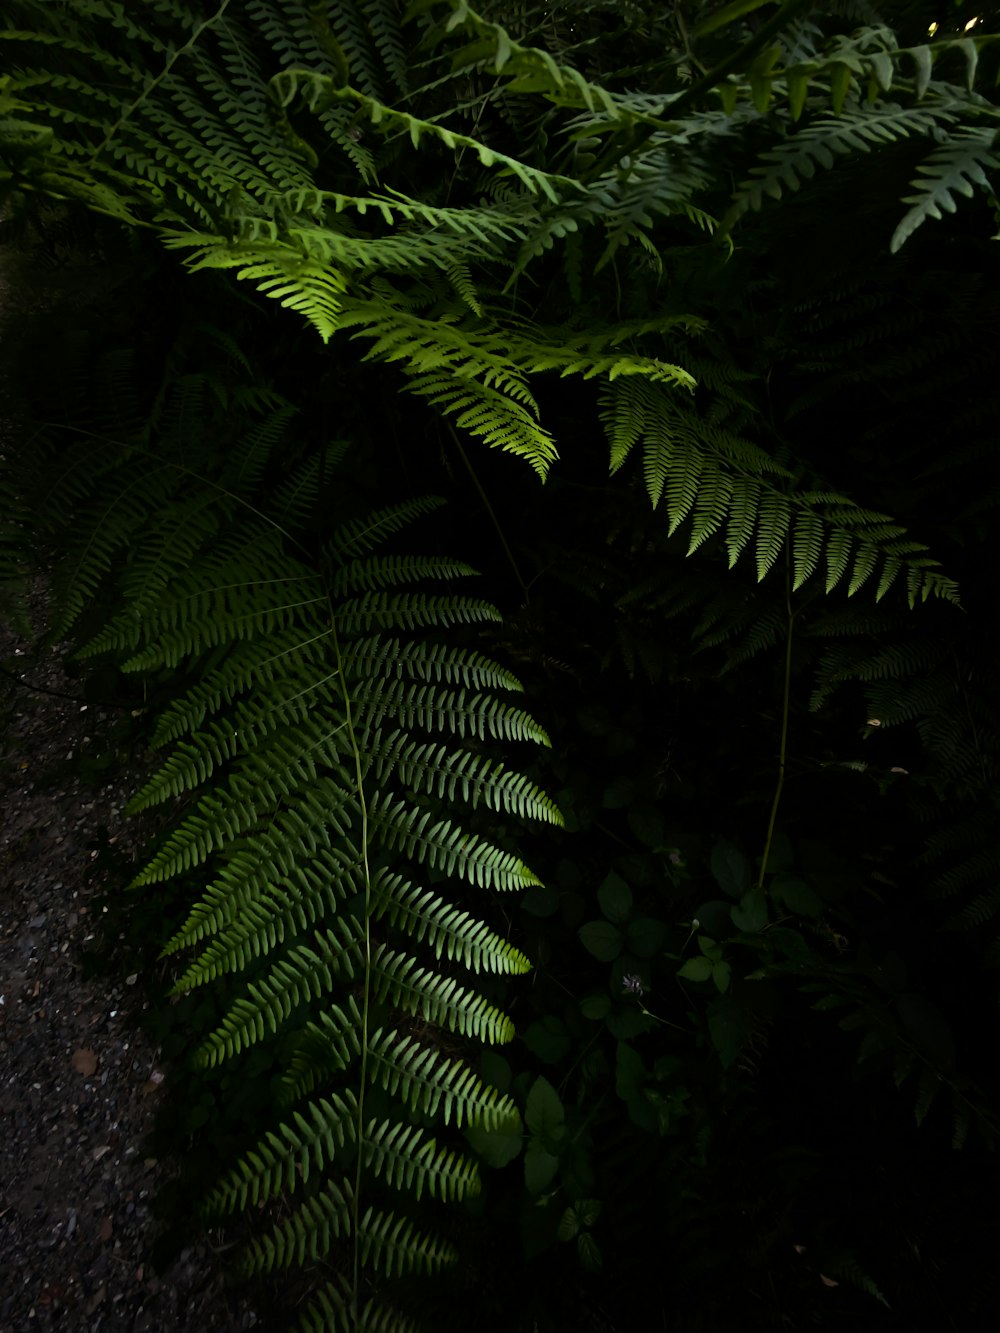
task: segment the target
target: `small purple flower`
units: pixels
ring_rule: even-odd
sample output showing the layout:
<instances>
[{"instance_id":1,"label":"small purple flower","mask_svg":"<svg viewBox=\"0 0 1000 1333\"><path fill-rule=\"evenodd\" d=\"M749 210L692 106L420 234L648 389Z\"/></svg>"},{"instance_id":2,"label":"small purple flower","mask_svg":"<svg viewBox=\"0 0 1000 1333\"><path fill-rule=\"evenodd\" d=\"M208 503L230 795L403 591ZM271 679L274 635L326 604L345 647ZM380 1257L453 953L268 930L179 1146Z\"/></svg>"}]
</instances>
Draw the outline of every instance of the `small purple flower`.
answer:
<instances>
[{"instance_id":1,"label":"small purple flower","mask_svg":"<svg viewBox=\"0 0 1000 1333\"><path fill-rule=\"evenodd\" d=\"M643 996L644 992L641 980L638 976L631 974L627 974L622 977L622 985L624 990L629 993L639 997Z\"/></svg>"},{"instance_id":2,"label":"small purple flower","mask_svg":"<svg viewBox=\"0 0 1000 1333\"><path fill-rule=\"evenodd\" d=\"M684 862L680 850L675 848L670 851L668 858L671 864L678 867L684 865Z\"/></svg>"}]
</instances>

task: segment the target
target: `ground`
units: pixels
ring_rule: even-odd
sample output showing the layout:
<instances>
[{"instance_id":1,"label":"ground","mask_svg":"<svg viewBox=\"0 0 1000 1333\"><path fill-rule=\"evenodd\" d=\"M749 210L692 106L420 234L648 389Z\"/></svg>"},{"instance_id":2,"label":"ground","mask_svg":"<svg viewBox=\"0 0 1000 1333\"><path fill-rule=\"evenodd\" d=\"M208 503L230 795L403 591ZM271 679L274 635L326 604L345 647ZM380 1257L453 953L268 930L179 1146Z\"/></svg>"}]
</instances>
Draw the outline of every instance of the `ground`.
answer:
<instances>
[{"instance_id":1,"label":"ground","mask_svg":"<svg viewBox=\"0 0 1000 1333\"><path fill-rule=\"evenodd\" d=\"M58 645L36 654L26 633L10 627L0 596L0 1256L0 1333L47 1329L110 1333L156 1329L162 1333L219 1333L265 1326L250 1294L233 1295L225 1286L221 1259L209 1240L193 1239L162 1272L154 1271L150 1254L159 1229L153 1203L178 1166L150 1157L147 1141L166 1074L155 1047L136 1022L144 1007L142 976L96 974L88 961L102 935L97 918L107 886L93 870L101 864L94 843L103 828L109 844L130 856L137 831L122 813L131 789L126 767L114 772L78 761L89 750L99 756L102 736L117 710L84 703L79 681L67 679ZM64 268L50 274L13 272L10 252L0 261L0 455L29 446L8 355L34 314L67 301L93 300L107 275ZM37 628L47 617L44 579L30 588L30 614Z\"/></svg>"},{"instance_id":2,"label":"ground","mask_svg":"<svg viewBox=\"0 0 1000 1333\"><path fill-rule=\"evenodd\" d=\"M224 1286L222 1267L208 1242L191 1243L162 1274L154 1271L149 1256L157 1230L152 1201L176 1167L151 1158L145 1145L165 1077L157 1051L135 1022L143 1007L141 978L131 974L110 982L85 964L100 934L102 879L90 872L99 854L91 844L102 827L116 847L134 835L122 812L129 790L125 772L96 783L73 762L113 720L112 711L82 702L77 681L66 680L58 648L37 657L12 630L0 629L0 731L0 1121L0 1245L4 1275L0 1283L0 1333L39 1329L236 1331L262 1326L248 1296L232 1297ZM44 591L35 587L35 615L44 615Z\"/></svg>"}]
</instances>

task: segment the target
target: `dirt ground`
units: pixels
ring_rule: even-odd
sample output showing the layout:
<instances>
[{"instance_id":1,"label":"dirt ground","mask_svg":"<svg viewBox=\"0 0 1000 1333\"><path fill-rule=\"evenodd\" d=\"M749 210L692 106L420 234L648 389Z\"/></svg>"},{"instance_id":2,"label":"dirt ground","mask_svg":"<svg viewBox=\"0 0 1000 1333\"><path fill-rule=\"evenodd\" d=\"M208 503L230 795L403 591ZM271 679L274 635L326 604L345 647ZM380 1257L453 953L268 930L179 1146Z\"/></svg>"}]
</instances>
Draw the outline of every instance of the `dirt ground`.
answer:
<instances>
[{"instance_id":1,"label":"dirt ground","mask_svg":"<svg viewBox=\"0 0 1000 1333\"><path fill-rule=\"evenodd\" d=\"M115 712L85 703L79 681L67 680L58 648L36 656L23 633L10 626L0 594L0 1333L55 1329L104 1333L147 1330L219 1333L265 1326L249 1295L232 1295L224 1283L222 1259L207 1240L193 1240L159 1273L149 1258L158 1228L152 1205L177 1168L151 1157L146 1142L163 1088L158 1052L134 1021L143 1006L141 977L91 978L83 960L98 936L103 886L94 874L96 830L105 829L109 844L127 852L134 833L122 812L130 792L126 774L83 782L75 759L96 742ZM36 309L79 296L95 278L65 271L26 277L12 273L9 256L0 259L0 456L27 445L9 355ZM36 624L45 621L44 580L35 580L28 598Z\"/></svg>"},{"instance_id":2,"label":"dirt ground","mask_svg":"<svg viewBox=\"0 0 1000 1333\"><path fill-rule=\"evenodd\" d=\"M95 830L104 828L112 845L122 846L133 835L122 813L128 794L124 775L99 785L81 783L72 760L112 718L78 698L79 683L65 679L57 650L36 659L9 629L0 630L0 827L0 1255L0 1333L40 1329L102 1330L242 1330L262 1326L247 1296L232 1297L224 1286L221 1264L206 1241L191 1243L162 1274L154 1271L149 1255L157 1230L152 1201L176 1168L151 1158L145 1145L165 1079L156 1050L133 1020L143 1006L140 977L89 979L82 962L98 931L102 882L92 874Z\"/></svg>"}]
</instances>

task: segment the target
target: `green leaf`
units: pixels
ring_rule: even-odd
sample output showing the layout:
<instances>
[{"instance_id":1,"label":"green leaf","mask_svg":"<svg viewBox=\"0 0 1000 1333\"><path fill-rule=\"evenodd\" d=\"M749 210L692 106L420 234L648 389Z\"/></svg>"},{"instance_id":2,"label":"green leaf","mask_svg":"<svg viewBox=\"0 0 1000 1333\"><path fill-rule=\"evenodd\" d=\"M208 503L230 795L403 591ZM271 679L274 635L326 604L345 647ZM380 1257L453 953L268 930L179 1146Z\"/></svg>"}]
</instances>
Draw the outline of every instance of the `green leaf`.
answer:
<instances>
[{"instance_id":1,"label":"green leaf","mask_svg":"<svg viewBox=\"0 0 1000 1333\"><path fill-rule=\"evenodd\" d=\"M738 100L740 88L736 82L724 82L717 86L724 114L728 117L732 116Z\"/></svg>"},{"instance_id":2,"label":"green leaf","mask_svg":"<svg viewBox=\"0 0 1000 1333\"><path fill-rule=\"evenodd\" d=\"M834 66L831 76L831 90L832 108L835 115L840 116L850 87L852 72L849 66L843 63L839 63Z\"/></svg>"},{"instance_id":3,"label":"green leaf","mask_svg":"<svg viewBox=\"0 0 1000 1333\"><path fill-rule=\"evenodd\" d=\"M871 62L872 68L878 89L884 92L888 92L892 86L894 75L894 66L892 58L885 52L874 52L868 58Z\"/></svg>"},{"instance_id":4,"label":"green leaf","mask_svg":"<svg viewBox=\"0 0 1000 1333\"><path fill-rule=\"evenodd\" d=\"M524 1168L526 1190L531 1197L536 1198L545 1191L557 1174L559 1166L559 1158L547 1151L539 1142L532 1142L526 1150Z\"/></svg>"},{"instance_id":5,"label":"green leaf","mask_svg":"<svg viewBox=\"0 0 1000 1333\"><path fill-rule=\"evenodd\" d=\"M775 875L769 886L771 896L774 901L796 915L804 917L815 918L821 916L823 909L822 900L808 884L798 877L790 874L781 873Z\"/></svg>"},{"instance_id":6,"label":"green leaf","mask_svg":"<svg viewBox=\"0 0 1000 1333\"><path fill-rule=\"evenodd\" d=\"M747 76L750 85L752 99L758 113L762 115L766 113L771 98L774 68L782 54L780 46L773 45L759 53L751 66Z\"/></svg>"},{"instance_id":7,"label":"green leaf","mask_svg":"<svg viewBox=\"0 0 1000 1333\"><path fill-rule=\"evenodd\" d=\"M963 38L954 43L955 49L961 50L966 57L966 87L969 92L973 91L979 56L979 50L977 42L970 38Z\"/></svg>"},{"instance_id":8,"label":"green leaf","mask_svg":"<svg viewBox=\"0 0 1000 1333\"><path fill-rule=\"evenodd\" d=\"M709 936L717 939L724 938L731 933L731 918L730 913L732 904L721 900L711 900L700 905L694 914L694 918Z\"/></svg>"},{"instance_id":9,"label":"green leaf","mask_svg":"<svg viewBox=\"0 0 1000 1333\"><path fill-rule=\"evenodd\" d=\"M595 995L586 997L580 1001L580 1011L584 1017L595 1020L604 1019L610 1011L612 1006L610 998L605 995Z\"/></svg>"},{"instance_id":10,"label":"green leaf","mask_svg":"<svg viewBox=\"0 0 1000 1333\"><path fill-rule=\"evenodd\" d=\"M510 1128L487 1130L480 1126L473 1125L466 1128L465 1137L473 1151L488 1165L498 1169L504 1167L518 1156L524 1144L523 1130L519 1124L513 1122Z\"/></svg>"},{"instance_id":11,"label":"green leaf","mask_svg":"<svg viewBox=\"0 0 1000 1333\"><path fill-rule=\"evenodd\" d=\"M626 946L631 953L640 958L649 958L658 952L663 945L666 934L666 928L664 923L653 918L641 917L630 922L626 930Z\"/></svg>"},{"instance_id":12,"label":"green leaf","mask_svg":"<svg viewBox=\"0 0 1000 1333\"><path fill-rule=\"evenodd\" d=\"M797 122L800 118L804 107L808 91L809 77L809 72L801 69L789 69L786 74L789 103L792 120Z\"/></svg>"},{"instance_id":13,"label":"green leaf","mask_svg":"<svg viewBox=\"0 0 1000 1333\"><path fill-rule=\"evenodd\" d=\"M560 1219L557 1229L557 1239L564 1242L574 1239L579 1234L580 1224L574 1206L566 1208Z\"/></svg>"},{"instance_id":14,"label":"green leaf","mask_svg":"<svg viewBox=\"0 0 1000 1333\"><path fill-rule=\"evenodd\" d=\"M724 995L710 1003L708 1019L710 1038L724 1068L731 1068L743 1046L753 1033L749 1010L730 995Z\"/></svg>"},{"instance_id":15,"label":"green leaf","mask_svg":"<svg viewBox=\"0 0 1000 1333\"><path fill-rule=\"evenodd\" d=\"M754 888L744 895L738 905L732 908L731 915L733 922L738 929L746 933L757 933L765 927L768 921L767 900L763 890Z\"/></svg>"},{"instance_id":16,"label":"green leaf","mask_svg":"<svg viewBox=\"0 0 1000 1333\"><path fill-rule=\"evenodd\" d=\"M554 1088L543 1076L539 1076L535 1081L528 1095L525 1113L525 1122L533 1135L549 1140L559 1137L565 1125L565 1114L563 1106Z\"/></svg>"},{"instance_id":17,"label":"green leaf","mask_svg":"<svg viewBox=\"0 0 1000 1333\"><path fill-rule=\"evenodd\" d=\"M810 955L811 951L807 942L799 932L785 927L776 926L768 931L767 940L769 947L777 952L794 961L805 959Z\"/></svg>"},{"instance_id":18,"label":"green leaf","mask_svg":"<svg viewBox=\"0 0 1000 1333\"><path fill-rule=\"evenodd\" d=\"M930 81L932 71L933 57L931 50L928 46L924 45L910 49L909 53L915 65L915 86L917 101L924 96Z\"/></svg>"},{"instance_id":19,"label":"green leaf","mask_svg":"<svg viewBox=\"0 0 1000 1333\"><path fill-rule=\"evenodd\" d=\"M652 1029L656 1022L635 1005L616 1007L607 1017L606 1022L609 1033L621 1040L628 1040Z\"/></svg>"},{"instance_id":20,"label":"green leaf","mask_svg":"<svg viewBox=\"0 0 1000 1333\"><path fill-rule=\"evenodd\" d=\"M741 898L751 886L752 878L750 862L736 846L725 838L717 843L712 852L710 866L712 874L721 889L732 897Z\"/></svg>"},{"instance_id":21,"label":"green leaf","mask_svg":"<svg viewBox=\"0 0 1000 1333\"><path fill-rule=\"evenodd\" d=\"M619 956L624 946L624 934L618 927L606 921L593 921L584 924L578 931L579 938L588 952L601 961L610 962Z\"/></svg>"},{"instance_id":22,"label":"green leaf","mask_svg":"<svg viewBox=\"0 0 1000 1333\"><path fill-rule=\"evenodd\" d=\"M631 911L633 899L631 890L626 882L616 872L611 871L598 889L598 900L600 907L608 921L616 924L626 922Z\"/></svg>"},{"instance_id":23,"label":"green leaf","mask_svg":"<svg viewBox=\"0 0 1000 1333\"><path fill-rule=\"evenodd\" d=\"M695 31L697 36L701 37L709 34L760 8L772 0L733 0L730 4L726 5L699 25Z\"/></svg>"},{"instance_id":24,"label":"green leaf","mask_svg":"<svg viewBox=\"0 0 1000 1333\"><path fill-rule=\"evenodd\" d=\"M561 1060L569 1050L571 1043L570 1034L564 1023L554 1015L548 1015L530 1024L524 1033L523 1039L528 1048L545 1063L554 1064Z\"/></svg>"},{"instance_id":25,"label":"green leaf","mask_svg":"<svg viewBox=\"0 0 1000 1333\"><path fill-rule=\"evenodd\" d=\"M577 1238L577 1250L582 1267L589 1272L596 1272L602 1267L602 1258L600 1250L594 1238L590 1232L582 1232Z\"/></svg>"},{"instance_id":26,"label":"green leaf","mask_svg":"<svg viewBox=\"0 0 1000 1333\"><path fill-rule=\"evenodd\" d=\"M712 979L720 993L724 993L728 990L731 979L732 971L730 964L723 959L712 964Z\"/></svg>"},{"instance_id":27,"label":"green leaf","mask_svg":"<svg viewBox=\"0 0 1000 1333\"><path fill-rule=\"evenodd\" d=\"M688 960L678 971L677 975L689 980L696 982L706 981L712 976L713 964L707 957L696 957Z\"/></svg>"}]
</instances>

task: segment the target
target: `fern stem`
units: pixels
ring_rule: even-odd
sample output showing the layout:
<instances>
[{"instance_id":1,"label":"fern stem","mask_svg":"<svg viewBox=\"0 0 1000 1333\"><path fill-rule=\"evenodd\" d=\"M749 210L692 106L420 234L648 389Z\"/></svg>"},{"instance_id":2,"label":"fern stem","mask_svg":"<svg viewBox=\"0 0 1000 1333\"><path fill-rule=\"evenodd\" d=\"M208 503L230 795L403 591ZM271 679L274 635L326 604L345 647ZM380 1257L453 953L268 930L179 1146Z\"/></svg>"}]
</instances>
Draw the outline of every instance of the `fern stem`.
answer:
<instances>
[{"instance_id":1,"label":"fern stem","mask_svg":"<svg viewBox=\"0 0 1000 1333\"><path fill-rule=\"evenodd\" d=\"M730 73L737 72L749 64L750 60L802 12L812 7L816 0L788 0L766 23L762 24L746 43L737 47L716 66L687 88L674 100L664 106L660 114L671 122L677 122L699 98L723 81ZM632 156L647 143L658 127L647 122L629 129L623 143L618 136L613 135L605 151L581 178L583 184L588 185L616 167L626 156ZM655 94L660 90L654 86L646 91Z\"/></svg>"},{"instance_id":2,"label":"fern stem","mask_svg":"<svg viewBox=\"0 0 1000 1333\"><path fill-rule=\"evenodd\" d=\"M778 775L771 808L759 874L756 887L762 889L773 839L777 815L780 804L786 772L787 747L790 707L792 653L794 613L792 609L790 584L791 570L789 566L786 575L786 594L787 624L781 726L778 760Z\"/></svg>"},{"instance_id":3,"label":"fern stem","mask_svg":"<svg viewBox=\"0 0 1000 1333\"><path fill-rule=\"evenodd\" d=\"M371 989L371 877L368 849L368 816L361 757L354 726L350 695L345 678L334 609L330 603L331 632L337 661L337 670L345 712L345 721L354 761L356 786L361 819L361 854L364 885L363 953L364 969L360 1040L360 1063L357 1120L357 1151L352 1205L352 1266L351 1311L352 1326L357 1326L359 1317L360 1271L360 1242L361 1190L363 1170L363 1134L369 1046L368 1036Z\"/></svg>"},{"instance_id":4,"label":"fern stem","mask_svg":"<svg viewBox=\"0 0 1000 1333\"><path fill-rule=\"evenodd\" d=\"M202 33L222 17L229 6L231 0L221 0L220 6L214 15L207 18L196 27L187 42L174 51L161 70L132 102L122 111L101 142L92 152L88 165L92 168L104 151L110 146L120 129L138 108L149 99L154 90L171 72L176 63L193 49Z\"/></svg>"}]
</instances>

